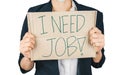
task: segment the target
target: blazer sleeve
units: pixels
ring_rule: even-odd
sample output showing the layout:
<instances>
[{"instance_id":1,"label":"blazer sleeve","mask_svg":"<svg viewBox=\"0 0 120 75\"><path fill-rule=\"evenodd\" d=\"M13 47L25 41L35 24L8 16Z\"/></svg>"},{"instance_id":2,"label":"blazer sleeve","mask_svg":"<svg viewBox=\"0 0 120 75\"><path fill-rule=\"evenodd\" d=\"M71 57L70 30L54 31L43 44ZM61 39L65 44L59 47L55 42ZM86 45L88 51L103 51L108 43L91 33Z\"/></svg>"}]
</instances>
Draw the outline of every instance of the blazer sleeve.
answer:
<instances>
[{"instance_id":1,"label":"blazer sleeve","mask_svg":"<svg viewBox=\"0 0 120 75\"><path fill-rule=\"evenodd\" d=\"M26 16L24 21L23 24L21 34L20 40L22 40L24 35L25 35L26 32L28 32L28 25L27 20L27 16ZM20 63L22 59L24 56L24 55L20 53L19 56L18 62L21 72L23 73L30 72L28 71L27 71L21 68ZM30 10L29 8L28 13Z\"/></svg>"},{"instance_id":2,"label":"blazer sleeve","mask_svg":"<svg viewBox=\"0 0 120 75\"><path fill-rule=\"evenodd\" d=\"M100 29L102 33L103 34L104 34L104 30L103 17L103 13L98 11L97 14L97 16L96 27ZM105 57L104 52L105 51L104 48L100 51L102 51L102 58L99 63L95 63L92 59L92 66L96 68L99 68L103 66L101 65L103 65L105 61Z\"/></svg>"}]
</instances>

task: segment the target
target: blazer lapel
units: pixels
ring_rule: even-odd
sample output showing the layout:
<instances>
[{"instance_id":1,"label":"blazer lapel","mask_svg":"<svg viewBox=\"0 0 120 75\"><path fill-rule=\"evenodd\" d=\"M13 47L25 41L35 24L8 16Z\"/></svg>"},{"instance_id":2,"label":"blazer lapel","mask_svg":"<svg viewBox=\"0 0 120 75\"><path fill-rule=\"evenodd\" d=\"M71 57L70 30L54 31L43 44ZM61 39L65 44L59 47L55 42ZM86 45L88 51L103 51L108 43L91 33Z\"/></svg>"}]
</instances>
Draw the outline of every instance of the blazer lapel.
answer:
<instances>
[{"instance_id":1,"label":"blazer lapel","mask_svg":"<svg viewBox=\"0 0 120 75\"><path fill-rule=\"evenodd\" d=\"M83 10L83 9L82 5L78 4L75 0L73 0L76 6L78 11Z\"/></svg>"},{"instance_id":2,"label":"blazer lapel","mask_svg":"<svg viewBox=\"0 0 120 75\"><path fill-rule=\"evenodd\" d=\"M42 12L51 12L52 10L52 5L50 0L49 2L44 5L43 6L40 10Z\"/></svg>"}]
</instances>

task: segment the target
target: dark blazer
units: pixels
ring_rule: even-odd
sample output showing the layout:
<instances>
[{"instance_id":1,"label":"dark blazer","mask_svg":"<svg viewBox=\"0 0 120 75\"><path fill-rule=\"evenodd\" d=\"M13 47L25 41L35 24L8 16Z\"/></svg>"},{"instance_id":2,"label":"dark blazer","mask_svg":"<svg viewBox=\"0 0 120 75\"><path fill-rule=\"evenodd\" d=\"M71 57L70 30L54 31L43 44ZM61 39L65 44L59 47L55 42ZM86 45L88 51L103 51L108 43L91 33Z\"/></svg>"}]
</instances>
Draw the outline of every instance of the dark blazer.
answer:
<instances>
[{"instance_id":1,"label":"dark blazer","mask_svg":"<svg viewBox=\"0 0 120 75\"><path fill-rule=\"evenodd\" d=\"M104 51L104 47L102 50L102 58L100 62L99 63L95 63L92 58L79 58L78 60L77 75L92 75L91 66L92 66L96 68L100 68L103 64L105 60ZM59 75L58 64L58 60L47 60L43 61L35 61L36 65L36 70L35 75ZM87 11L85 10L89 11L96 10L97 12L97 20L96 25L102 32L104 35L103 20L103 16L102 12L99 11L93 8L89 7L79 4L74 0L73 0L75 3L77 7L77 10L80 11ZM50 2L40 5L33 7L28 10L28 12L50 12L52 11L52 7L51 0ZM23 37L26 32L28 32L28 28L27 19L26 17L25 19L22 30L21 35L21 41ZM20 66L20 62L21 60L24 56L20 53L19 60L19 66ZM20 68L21 72L24 73L29 72L24 70L21 68L21 67Z\"/></svg>"}]
</instances>

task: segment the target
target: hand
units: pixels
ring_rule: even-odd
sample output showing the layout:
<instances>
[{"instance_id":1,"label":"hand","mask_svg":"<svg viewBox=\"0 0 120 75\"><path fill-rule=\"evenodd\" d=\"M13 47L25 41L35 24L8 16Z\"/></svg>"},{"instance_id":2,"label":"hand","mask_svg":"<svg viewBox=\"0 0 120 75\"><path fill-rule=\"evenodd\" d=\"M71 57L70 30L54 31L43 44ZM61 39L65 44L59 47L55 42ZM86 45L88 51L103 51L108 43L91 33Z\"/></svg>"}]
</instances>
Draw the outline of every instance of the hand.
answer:
<instances>
[{"instance_id":1,"label":"hand","mask_svg":"<svg viewBox=\"0 0 120 75\"><path fill-rule=\"evenodd\" d=\"M25 57L30 58L32 57L30 57L31 55L30 51L33 50L34 46L35 48L35 36L28 32L24 35L24 36L20 43L20 51Z\"/></svg>"},{"instance_id":2,"label":"hand","mask_svg":"<svg viewBox=\"0 0 120 75\"><path fill-rule=\"evenodd\" d=\"M98 28L94 27L89 31L89 42L97 51L95 52L99 53L104 46L104 35L102 33Z\"/></svg>"}]
</instances>

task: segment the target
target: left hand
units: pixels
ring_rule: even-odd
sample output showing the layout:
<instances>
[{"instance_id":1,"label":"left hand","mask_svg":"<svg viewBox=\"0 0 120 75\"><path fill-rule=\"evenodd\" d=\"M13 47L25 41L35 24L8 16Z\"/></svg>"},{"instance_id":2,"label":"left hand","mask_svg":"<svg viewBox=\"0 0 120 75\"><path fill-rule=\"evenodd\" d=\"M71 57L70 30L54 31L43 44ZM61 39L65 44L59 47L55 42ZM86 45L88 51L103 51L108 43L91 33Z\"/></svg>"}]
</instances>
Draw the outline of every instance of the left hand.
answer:
<instances>
[{"instance_id":1,"label":"left hand","mask_svg":"<svg viewBox=\"0 0 120 75\"><path fill-rule=\"evenodd\" d=\"M97 27L93 27L89 32L89 42L96 50L96 52L101 52L101 50L104 46L104 35L102 33Z\"/></svg>"}]
</instances>

